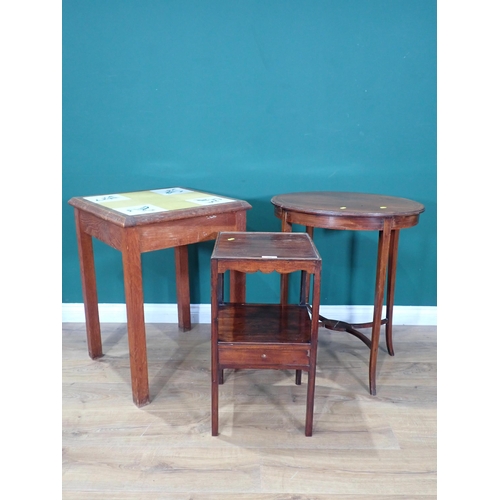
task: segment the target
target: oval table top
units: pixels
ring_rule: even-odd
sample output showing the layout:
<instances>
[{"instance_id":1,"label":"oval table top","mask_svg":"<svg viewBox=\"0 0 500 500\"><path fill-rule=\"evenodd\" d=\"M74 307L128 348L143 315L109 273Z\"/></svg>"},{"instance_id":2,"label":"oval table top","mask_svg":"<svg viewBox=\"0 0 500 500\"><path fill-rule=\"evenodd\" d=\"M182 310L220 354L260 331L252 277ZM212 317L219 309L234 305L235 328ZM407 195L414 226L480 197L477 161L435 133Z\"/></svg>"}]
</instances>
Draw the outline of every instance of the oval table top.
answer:
<instances>
[{"instance_id":1,"label":"oval table top","mask_svg":"<svg viewBox=\"0 0 500 500\"><path fill-rule=\"evenodd\" d=\"M270 200L272 204L282 209L315 215L321 215L346 217L367 217L384 218L398 216L413 216L422 213L425 209L424 205L408 199L383 195L351 192L315 191L313 192L300 192L277 195Z\"/></svg>"}]
</instances>

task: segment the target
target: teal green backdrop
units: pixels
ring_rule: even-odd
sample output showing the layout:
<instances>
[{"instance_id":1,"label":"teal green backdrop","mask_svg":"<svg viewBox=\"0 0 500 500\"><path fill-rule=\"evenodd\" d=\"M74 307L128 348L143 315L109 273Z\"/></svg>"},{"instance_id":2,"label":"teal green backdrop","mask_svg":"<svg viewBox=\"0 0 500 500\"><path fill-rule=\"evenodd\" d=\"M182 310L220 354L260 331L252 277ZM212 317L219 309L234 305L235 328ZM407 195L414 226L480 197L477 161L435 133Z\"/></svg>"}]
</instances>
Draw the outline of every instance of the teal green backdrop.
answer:
<instances>
[{"instance_id":1,"label":"teal green backdrop","mask_svg":"<svg viewBox=\"0 0 500 500\"><path fill-rule=\"evenodd\" d=\"M62 303L82 302L73 210L67 203L70 197L180 186L247 200L254 208L247 213L248 231L280 231L270 200L274 195L287 192L320 190L368 192L410 198L426 205L418 226L401 232L395 305L436 306L436 0L356 0L63 0L63 168ZM377 233L315 230L315 242L324 261L321 300L324 305L363 305L373 303ZM175 303L173 249L143 254L144 298L146 303ZM99 302L124 303L121 254L94 239ZM192 303L210 303L209 264L213 241L189 247ZM272 275L255 274L248 277L248 300L269 301L279 299L279 280Z\"/></svg>"}]
</instances>

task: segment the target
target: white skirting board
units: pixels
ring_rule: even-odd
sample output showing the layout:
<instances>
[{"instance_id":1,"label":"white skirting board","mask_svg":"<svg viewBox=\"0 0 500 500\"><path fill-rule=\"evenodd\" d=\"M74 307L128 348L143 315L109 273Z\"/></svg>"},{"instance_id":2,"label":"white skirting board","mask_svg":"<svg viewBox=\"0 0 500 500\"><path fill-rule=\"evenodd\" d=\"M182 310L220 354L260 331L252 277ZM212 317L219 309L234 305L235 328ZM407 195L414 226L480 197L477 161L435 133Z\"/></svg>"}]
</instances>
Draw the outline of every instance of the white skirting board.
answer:
<instances>
[{"instance_id":1,"label":"white skirting board","mask_svg":"<svg viewBox=\"0 0 500 500\"><path fill-rule=\"evenodd\" d=\"M411 325L418 326L437 325L437 306L394 306L394 312L393 325ZM364 305L354 306L331 306L325 305L320 307L320 314L331 319L336 319L352 323L368 322L372 320L373 306ZM177 304L144 304L145 323L178 323ZM105 304L99 304L99 318L101 323L126 323L126 309L125 304ZM62 307L62 323L85 322L84 308L83 303L64 303ZM193 323L210 323L211 319L210 310L210 304L191 304L191 319Z\"/></svg>"}]
</instances>

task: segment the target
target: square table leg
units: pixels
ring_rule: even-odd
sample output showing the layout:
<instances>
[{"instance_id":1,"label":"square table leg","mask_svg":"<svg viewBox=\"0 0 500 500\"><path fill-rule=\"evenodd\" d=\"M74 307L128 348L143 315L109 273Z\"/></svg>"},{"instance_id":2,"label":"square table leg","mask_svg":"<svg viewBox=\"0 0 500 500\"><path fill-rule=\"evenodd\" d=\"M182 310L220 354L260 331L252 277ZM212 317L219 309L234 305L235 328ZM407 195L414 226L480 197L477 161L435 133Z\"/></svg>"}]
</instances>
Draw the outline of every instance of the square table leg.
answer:
<instances>
[{"instance_id":1,"label":"square table leg","mask_svg":"<svg viewBox=\"0 0 500 500\"><path fill-rule=\"evenodd\" d=\"M188 249L187 245L175 247L175 250L176 283L178 312L178 322L179 326L183 331L187 331L191 329L190 299L189 274Z\"/></svg>"},{"instance_id":2,"label":"square table leg","mask_svg":"<svg viewBox=\"0 0 500 500\"><path fill-rule=\"evenodd\" d=\"M79 210L75 210L75 216L77 239L82 287L86 324L87 340L87 344L89 355L93 360L103 356L98 306L98 302L92 236L86 233L82 226L80 218L81 214Z\"/></svg>"},{"instance_id":3,"label":"square table leg","mask_svg":"<svg viewBox=\"0 0 500 500\"><path fill-rule=\"evenodd\" d=\"M124 242L122 254L124 277L125 295L127 314L128 340L129 346L131 378L133 401L139 407L149 404L149 395L148 372L145 325L141 259L139 240L133 227L124 232Z\"/></svg>"}]
</instances>

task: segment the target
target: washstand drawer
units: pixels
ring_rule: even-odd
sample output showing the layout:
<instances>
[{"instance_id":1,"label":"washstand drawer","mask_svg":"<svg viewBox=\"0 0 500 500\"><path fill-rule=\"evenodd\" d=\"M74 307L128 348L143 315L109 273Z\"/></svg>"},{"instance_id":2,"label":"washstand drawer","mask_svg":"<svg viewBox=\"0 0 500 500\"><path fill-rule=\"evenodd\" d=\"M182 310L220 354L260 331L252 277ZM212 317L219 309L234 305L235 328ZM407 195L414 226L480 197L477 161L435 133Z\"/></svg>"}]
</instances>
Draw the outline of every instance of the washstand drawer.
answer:
<instances>
[{"instance_id":1,"label":"washstand drawer","mask_svg":"<svg viewBox=\"0 0 500 500\"><path fill-rule=\"evenodd\" d=\"M246 368L250 369L265 368L274 368L281 369L302 367L307 368L310 363L310 346L249 346L219 345L219 363L225 367L232 368Z\"/></svg>"}]
</instances>

